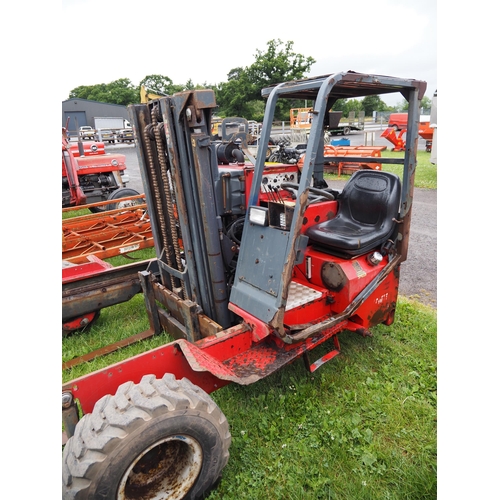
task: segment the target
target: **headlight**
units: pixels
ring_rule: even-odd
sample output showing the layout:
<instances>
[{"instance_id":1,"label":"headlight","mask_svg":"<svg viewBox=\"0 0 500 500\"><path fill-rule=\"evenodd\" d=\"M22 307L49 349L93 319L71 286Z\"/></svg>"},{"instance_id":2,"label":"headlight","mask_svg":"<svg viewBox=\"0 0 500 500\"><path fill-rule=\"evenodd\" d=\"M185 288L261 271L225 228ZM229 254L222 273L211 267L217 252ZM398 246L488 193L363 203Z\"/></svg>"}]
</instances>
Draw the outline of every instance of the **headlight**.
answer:
<instances>
[{"instance_id":1,"label":"headlight","mask_svg":"<svg viewBox=\"0 0 500 500\"><path fill-rule=\"evenodd\" d=\"M249 221L257 225L263 226L267 226L269 222L268 221L268 209L265 207L260 207L251 206L249 209Z\"/></svg>"}]
</instances>

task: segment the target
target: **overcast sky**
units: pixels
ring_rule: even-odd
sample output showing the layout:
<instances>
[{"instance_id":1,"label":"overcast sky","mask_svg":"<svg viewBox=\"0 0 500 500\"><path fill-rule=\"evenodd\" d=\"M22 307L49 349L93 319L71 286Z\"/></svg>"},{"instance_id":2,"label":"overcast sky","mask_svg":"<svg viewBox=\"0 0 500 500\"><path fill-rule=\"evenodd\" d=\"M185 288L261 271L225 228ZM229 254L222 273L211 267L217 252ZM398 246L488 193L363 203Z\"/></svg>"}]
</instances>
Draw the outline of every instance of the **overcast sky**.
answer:
<instances>
[{"instance_id":1,"label":"overcast sky","mask_svg":"<svg viewBox=\"0 0 500 500\"><path fill-rule=\"evenodd\" d=\"M131 0L62 0L62 19L79 20L71 26L79 26L65 36L68 46L74 47L79 55L61 75L61 99L67 99L71 90L79 86L106 83L122 78L129 78L135 86L147 75L156 74L167 76L176 84L184 84L190 79L196 84L214 84L227 81L227 75L232 68L252 65L257 50L266 51L268 40L294 41L294 51L317 60L307 77L351 70L361 72L424 80L428 83L426 95L430 98L437 87L437 0L357 0L351 3L320 0L310 0L299 3L256 0L249 2L227 2L150 0L146 2ZM391 106L404 99L399 95L383 95L383 100Z\"/></svg>"}]
</instances>

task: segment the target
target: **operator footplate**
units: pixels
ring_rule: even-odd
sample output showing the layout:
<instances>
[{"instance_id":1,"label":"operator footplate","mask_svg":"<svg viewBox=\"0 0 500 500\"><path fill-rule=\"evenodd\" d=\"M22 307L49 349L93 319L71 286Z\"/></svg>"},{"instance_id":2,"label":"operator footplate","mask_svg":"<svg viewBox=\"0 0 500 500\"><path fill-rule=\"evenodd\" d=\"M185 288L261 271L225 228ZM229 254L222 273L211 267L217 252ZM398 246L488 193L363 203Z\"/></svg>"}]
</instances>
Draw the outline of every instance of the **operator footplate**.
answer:
<instances>
[{"instance_id":1,"label":"operator footplate","mask_svg":"<svg viewBox=\"0 0 500 500\"><path fill-rule=\"evenodd\" d=\"M331 306L325 298L328 292L320 287L314 287L302 282L292 280L290 284L288 296L285 308L284 320L284 324L293 330L301 329L308 325L316 322L321 318L331 313Z\"/></svg>"},{"instance_id":2,"label":"operator footplate","mask_svg":"<svg viewBox=\"0 0 500 500\"><path fill-rule=\"evenodd\" d=\"M316 290L307 286L294 281L292 281L290 287L286 306L285 310L288 311L295 308L308 303L312 302L317 299L321 298L323 294Z\"/></svg>"}]
</instances>

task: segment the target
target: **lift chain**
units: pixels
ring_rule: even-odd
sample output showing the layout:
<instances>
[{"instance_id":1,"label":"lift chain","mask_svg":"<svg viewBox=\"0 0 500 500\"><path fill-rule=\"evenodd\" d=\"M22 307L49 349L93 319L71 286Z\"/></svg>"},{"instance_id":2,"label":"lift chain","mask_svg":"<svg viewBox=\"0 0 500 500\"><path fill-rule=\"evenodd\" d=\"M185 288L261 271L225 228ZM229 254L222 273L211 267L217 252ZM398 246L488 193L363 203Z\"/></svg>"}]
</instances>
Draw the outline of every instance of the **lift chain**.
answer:
<instances>
[{"instance_id":1,"label":"lift chain","mask_svg":"<svg viewBox=\"0 0 500 500\"><path fill-rule=\"evenodd\" d=\"M182 270L182 262L178 234L177 221L174 212L174 196L173 187L171 184L171 178L168 172L167 156L162 141L156 113L154 112L158 106L156 103L151 114L153 127L160 166L160 173L164 187L164 191L166 199L169 224L170 225L175 257L178 271ZM187 295L184 281L181 282L183 297L181 298L187 298ZM172 275L171 280L173 284L174 280Z\"/></svg>"},{"instance_id":2,"label":"lift chain","mask_svg":"<svg viewBox=\"0 0 500 500\"><path fill-rule=\"evenodd\" d=\"M148 164L148 168L151 179L151 183L153 188L154 200L158 217L158 222L160 230L163 248L168 248L168 236L163 209L160 197L160 193L157 174L154 165L154 159L152 146L150 137L148 127L143 128L143 136L146 153ZM168 251L165 252L168 265L172 268L172 259ZM171 276L171 287L174 288L175 284L173 276Z\"/></svg>"}]
</instances>

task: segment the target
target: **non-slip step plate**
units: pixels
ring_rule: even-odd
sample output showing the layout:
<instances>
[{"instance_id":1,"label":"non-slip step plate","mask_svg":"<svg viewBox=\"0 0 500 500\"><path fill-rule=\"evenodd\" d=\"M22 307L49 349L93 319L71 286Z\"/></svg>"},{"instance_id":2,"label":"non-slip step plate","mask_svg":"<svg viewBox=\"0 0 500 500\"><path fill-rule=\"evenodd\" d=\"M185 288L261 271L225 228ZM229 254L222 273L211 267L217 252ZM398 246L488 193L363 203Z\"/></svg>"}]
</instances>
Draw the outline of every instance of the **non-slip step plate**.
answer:
<instances>
[{"instance_id":1,"label":"non-slip step plate","mask_svg":"<svg viewBox=\"0 0 500 500\"><path fill-rule=\"evenodd\" d=\"M286 311L308 303L313 301L321 297L322 293L316 290L299 283L292 281L290 287L289 295L287 300Z\"/></svg>"}]
</instances>

